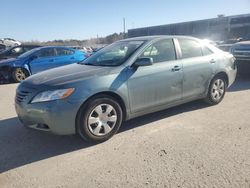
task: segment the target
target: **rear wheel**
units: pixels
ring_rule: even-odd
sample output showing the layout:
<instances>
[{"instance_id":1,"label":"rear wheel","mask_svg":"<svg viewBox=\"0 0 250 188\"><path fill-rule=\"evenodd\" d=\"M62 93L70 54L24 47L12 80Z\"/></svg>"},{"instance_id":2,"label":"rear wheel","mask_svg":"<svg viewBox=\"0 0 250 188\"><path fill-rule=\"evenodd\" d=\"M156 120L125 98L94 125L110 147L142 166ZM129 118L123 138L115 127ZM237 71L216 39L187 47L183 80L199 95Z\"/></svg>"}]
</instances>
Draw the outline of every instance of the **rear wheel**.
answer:
<instances>
[{"instance_id":1,"label":"rear wheel","mask_svg":"<svg viewBox=\"0 0 250 188\"><path fill-rule=\"evenodd\" d=\"M227 85L227 84L224 77L220 76L215 76L217 77L214 77L210 84L209 89L207 95L206 99L205 97L205 102L206 102L211 105L215 105L219 103L223 100L226 91Z\"/></svg>"},{"instance_id":2,"label":"rear wheel","mask_svg":"<svg viewBox=\"0 0 250 188\"><path fill-rule=\"evenodd\" d=\"M80 136L85 140L90 142L94 142L96 143L105 141L112 137L119 129L121 125L123 116L122 115L122 110L118 102L114 99L108 96L104 95L105 96L100 96L91 100L85 105L80 109L77 119L77 131Z\"/></svg>"},{"instance_id":3,"label":"rear wheel","mask_svg":"<svg viewBox=\"0 0 250 188\"><path fill-rule=\"evenodd\" d=\"M12 73L12 77L15 82L20 82L24 80L28 77L28 74L26 70L22 68L16 68L14 69L13 69Z\"/></svg>"}]
</instances>

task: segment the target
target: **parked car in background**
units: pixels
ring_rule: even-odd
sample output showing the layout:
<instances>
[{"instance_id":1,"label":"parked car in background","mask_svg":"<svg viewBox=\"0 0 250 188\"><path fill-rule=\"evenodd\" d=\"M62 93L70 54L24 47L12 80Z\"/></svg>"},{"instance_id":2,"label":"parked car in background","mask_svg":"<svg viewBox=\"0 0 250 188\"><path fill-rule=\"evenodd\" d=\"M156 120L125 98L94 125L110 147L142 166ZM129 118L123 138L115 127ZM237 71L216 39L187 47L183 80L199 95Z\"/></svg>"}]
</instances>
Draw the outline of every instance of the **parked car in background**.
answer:
<instances>
[{"instance_id":1,"label":"parked car in background","mask_svg":"<svg viewBox=\"0 0 250 188\"><path fill-rule=\"evenodd\" d=\"M250 41L250 33L244 36L239 38L238 40L241 41Z\"/></svg>"},{"instance_id":2,"label":"parked car in background","mask_svg":"<svg viewBox=\"0 0 250 188\"><path fill-rule=\"evenodd\" d=\"M230 50L233 45L234 44L221 44L217 45L218 48L226 52L230 52Z\"/></svg>"},{"instance_id":3,"label":"parked car in background","mask_svg":"<svg viewBox=\"0 0 250 188\"><path fill-rule=\"evenodd\" d=\"M81 46L69 46L69 48L74 48L72 49L78 50L84 52L85 52L84 48Z\"/></svg>"},{"instance_id":4,"label":"parked car in background","mask_svg":"<svg viewBox=\"0 0 250 188\"><path fill-rule=\"evenodd\" d=\"M207 39L203 39L204 42L214 46L217 46L217 43L214 41Z\"/></svg>"},{"instance_id":5,"label":"parked car in background","mask_svg":"<svg viewBox=\"0 0 250 188\"><path fill-rule=\"evenodd\" d=\"M0 44L0 53L6 49L6 46L2 44Z\"/></svg>"},{"instance_id":6,"label":"parked car in background","mask_svg":"<svg viewBox=\"0 0 250 188\"><path fill-rule=\"evenodd\" d=\"M93 49L92 53L95 53L103 48L104 47L100 47L98 48L91 48Z\"/></svg>"},{"instance_id":7,"label":"parked car in background","mask_svg":"<svg viewBox=\"0 0 250 188\"><path fill-rule=\"evenodd\" d=\"M70 48L62 47L58 47L44 47L36 48L25 53L19 56L18 57L0 61L0 77L5 78L3 79L8 79L12 78L16 82L20 82L24 80L29 76L45 70L82 61L86 58L85 54L83 52L75 50Z\"/></svg>"},{"instance_id":8,"label":"parked car in background","mask_svg":"<svg viewBox=\"0 0 250 188\"><path fill-rule=\"evenodd\" d=\"M91 54L93 51L91 47L77 46L69 46L74 49L79 50L86 53Z\"/></svg>"},{"instance_id":9,"label":"parked car in background","mask_svg":"<svg viewBox=\"0 0 250 188\"><path fill-rule=\"evenodd\" d=\"M0 53L0 60L11 58L15 58L24 53L32 49L37 48L42 46L34 45L18 45L20 46L15 46L11 48L5 50L1 52Z\"/></svg>"},{"instance_id":10,"label":"parked car in background","mask_svg":"<svg viewBox=\"0 0 250 188\"><path fill-rule=\"evenodd\" d=\"M249 41L245 41L239 42L233 45L232 45L231 49L231 53L233 54L237 61L238 60L249 61L250 64L250 39Z\"/></svg>"},{"instance_id":11,"label":"parked car in background","mask_svg":"<svg viewBox=\"0 0 250 188\"><path fill-rule=\"evenodd\" d=\"M87 53L92 53L93 51L94 50L90 47L84 47Z\"/></svg>"},{"instance_id":12,"label":"parked car in background","mask_svg":"<svg viewBox=\"0 0 250 188\"><path fill-rule=\"evenodd\" d=\"M233 45L232 46L230 51L234 56L236 59L240 75L241 74L250 74L250 39L249 41L245 41L239 42Z\"/></svg>"},{"instance_id":13,"label":"parked car in background","mask_svg":"<svg viewBox=\"0 0 250 188\"><path fill-rule=\"evenodd\" d=\"M123 121L143 115L161 110L187 102L199 99L204 99L208 104L215 105L221 102L225 94L227 88L234 82L237 71L234 58L231 54L224 52L209 44L205 44L200 40L192 37L172 36L153 36L149 37L144 37L132 38L116 42L102 49L80 63L66 66L43 72L33 76L24 81L18 86L16 96L15 103L16 111L21 122L28 127L64 135L77 133L85 140L95 142L102 142L112 137L119 129Z\"/></svg>"},{"instance_id":14,"label":"parked car in background","mask_svg":"<svg viewBox=\"0 0 250 188\"><path fill-rule=\"evenodd\" d=\"M18 41L10 38L2 38L4 39L0 39L0 44L2 44L6 46L7 48L15 46L21 45L21 42Z\"/></svg>"}]
</instances>

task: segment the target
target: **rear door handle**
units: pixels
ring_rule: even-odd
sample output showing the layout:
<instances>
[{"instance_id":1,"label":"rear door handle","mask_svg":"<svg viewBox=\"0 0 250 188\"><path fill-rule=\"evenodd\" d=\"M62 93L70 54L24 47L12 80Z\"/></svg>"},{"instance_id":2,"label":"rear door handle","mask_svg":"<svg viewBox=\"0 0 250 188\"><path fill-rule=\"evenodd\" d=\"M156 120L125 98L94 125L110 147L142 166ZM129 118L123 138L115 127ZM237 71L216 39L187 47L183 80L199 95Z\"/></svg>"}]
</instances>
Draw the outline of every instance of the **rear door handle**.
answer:
<instances>
[{"instance_id":1,"label":"rear door handle","mask_svg":"<svg viewBox=\"0 0 250 188\"><path fill-rule=\"evenodd\" d=\"M216 62L213 58L212 60L211 58L210 63L216 63Z\"/></svg>"},{"instance_id":2,"label":"rear door handle","mask_svg":"<svg viewBox=\"0 0 250 188\"><path fill-rule=\"evenodd\" d=\"M54 62L54 59L50 59L49 62Z\"/></svg>"},{"instance_id":3,"label":"rear door handle","mask_svg":"<svg viewBox=\"0 0 250 188\"><path fill-rule=\"evenodd\" d=\"M176 72L180 70L181 68L181 67L176 65L176 67L175 65L172 69L172 72Z\"/></svg>"}]
</instances>

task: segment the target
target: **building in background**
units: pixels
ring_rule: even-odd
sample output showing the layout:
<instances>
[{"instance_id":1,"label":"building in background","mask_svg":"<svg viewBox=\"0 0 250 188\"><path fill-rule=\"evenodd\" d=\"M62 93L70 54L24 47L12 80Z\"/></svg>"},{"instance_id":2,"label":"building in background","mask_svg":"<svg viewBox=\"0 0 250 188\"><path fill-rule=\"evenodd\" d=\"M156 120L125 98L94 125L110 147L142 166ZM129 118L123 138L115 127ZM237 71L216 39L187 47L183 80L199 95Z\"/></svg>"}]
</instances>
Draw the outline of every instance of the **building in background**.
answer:
<instances>
[{"instance_id":1,"label":"building in background","mask_svg":"<svg viewBox=\"0 0 250 188\"><path fill-rule=\"evenodd\" d=\"M220 15L219 14L217 18L194 21L179 23L170 24L157 26L148 27L133 29L128 30L128 37L148 36L151 35L187 35L196 37L201 38L205 38L217 41L230 39L233 38L237 38L242 37L250 33L250 14L244 14L242 15L228 16Z\"/></svg>"}]
</instances>

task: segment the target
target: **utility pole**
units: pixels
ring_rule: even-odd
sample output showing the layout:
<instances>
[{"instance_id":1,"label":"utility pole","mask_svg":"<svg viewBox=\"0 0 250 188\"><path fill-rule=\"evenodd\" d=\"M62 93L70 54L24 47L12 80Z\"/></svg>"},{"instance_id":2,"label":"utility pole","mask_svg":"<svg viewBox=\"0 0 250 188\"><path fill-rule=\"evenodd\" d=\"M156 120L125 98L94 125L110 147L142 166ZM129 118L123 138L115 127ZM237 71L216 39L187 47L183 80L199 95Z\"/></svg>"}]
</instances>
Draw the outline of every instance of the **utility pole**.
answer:
<instances>
[{"instance_id":1,"label":"utility pole","mask_svg":"<svg viewBox=\"0 0 250 188\"><path fill-rule=\"evenodd\" d=\"M124 17L123 19L123 38L125 38L126 28L126 21Z\"/></svg>"}]
</instances>

